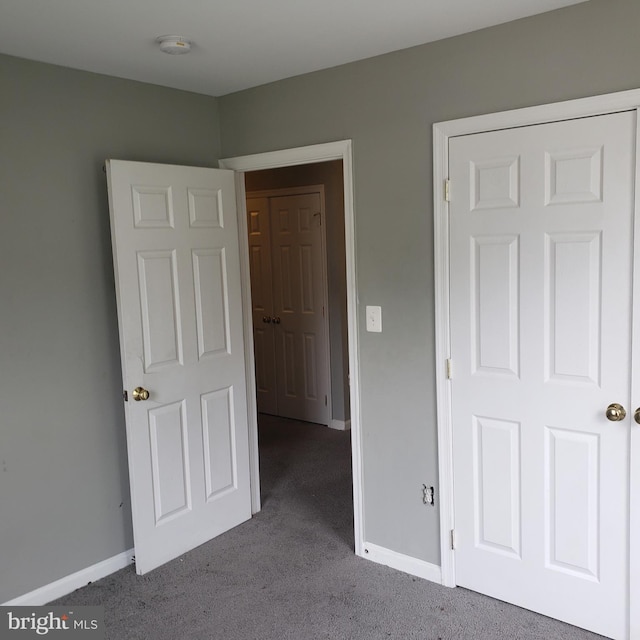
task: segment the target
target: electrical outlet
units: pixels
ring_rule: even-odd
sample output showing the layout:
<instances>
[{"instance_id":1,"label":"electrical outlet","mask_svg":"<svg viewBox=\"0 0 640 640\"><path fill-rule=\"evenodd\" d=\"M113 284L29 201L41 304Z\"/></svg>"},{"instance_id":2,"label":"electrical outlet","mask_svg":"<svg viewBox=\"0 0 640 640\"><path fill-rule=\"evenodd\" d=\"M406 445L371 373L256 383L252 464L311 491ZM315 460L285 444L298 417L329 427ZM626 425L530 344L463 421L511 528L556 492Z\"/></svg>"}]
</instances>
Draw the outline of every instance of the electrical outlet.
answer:
<instances>
[{"instance_id":1,"label":"electrical outlet","mask_svg":"<svg viewBox=\"0 0 640 640\"><path fill-rule=\"evenodd\" d=\"M424 484L422 485L423 499L423 504L427 505L434 506L435 502L435 492L433 486L428 487Z\"/></svg>"},{"instance_id":2,"label":"electrical outlet","mask_svg":"<svg viewBox=\"0 0 640 640\"><path fill-rule=\"evenodd\" d=\"M366 306L366 330L369 332L382 332L382 327L381 306Z\"/></svg>"}]
</instances>

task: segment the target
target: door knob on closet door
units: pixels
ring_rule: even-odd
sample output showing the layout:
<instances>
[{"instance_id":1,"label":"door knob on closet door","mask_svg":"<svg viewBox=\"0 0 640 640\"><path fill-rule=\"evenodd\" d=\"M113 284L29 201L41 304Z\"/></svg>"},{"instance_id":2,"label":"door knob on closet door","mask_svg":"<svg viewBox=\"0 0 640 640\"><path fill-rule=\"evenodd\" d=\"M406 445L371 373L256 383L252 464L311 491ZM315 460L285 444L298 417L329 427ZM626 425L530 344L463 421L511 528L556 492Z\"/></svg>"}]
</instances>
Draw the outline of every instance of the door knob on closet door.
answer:
<instances>
[{"instance_id":1,"label":"door knob on closet door","mask_svg":"<svg viewBox=\"0 0 640 640\"><path fill-rule=\"evenodd\" d=\"M612 403L607 407L606 414L607 419L615 422L624 420L626 416L626 411L623 406L617 403Z\"/></svg>"},{"instance_id":2,"label":"door knob on closet door","mask_svg":"<svg viewBox=\"0 0 640 640\"><path fill-rule=\"evenodd\" d=\"M636 409L634 415L634 419L636 422L636 423L640 424L640 407Z\"/></svg>"},{"instance_id":3,"label":"door knob on closet door","mask_svg":"<svg viewBox=\"0 0 640 640\"><path fill-rule=\"evenodd\" d=\"M264 324L265 323L271 323L272 319L270 316L263 316L262 320Z\"/></svg>"},{"instance_id":4,"label":"door knob on closet door","mask_svg":"<svg viewBox=\"0 0 640 640\"><path fill-rule=\"evenodd\" d=\"M279 317L274 317L273 319L273 323L276 324L280 324L281 320L281 318Z\"/></svg>"}]
</instances>

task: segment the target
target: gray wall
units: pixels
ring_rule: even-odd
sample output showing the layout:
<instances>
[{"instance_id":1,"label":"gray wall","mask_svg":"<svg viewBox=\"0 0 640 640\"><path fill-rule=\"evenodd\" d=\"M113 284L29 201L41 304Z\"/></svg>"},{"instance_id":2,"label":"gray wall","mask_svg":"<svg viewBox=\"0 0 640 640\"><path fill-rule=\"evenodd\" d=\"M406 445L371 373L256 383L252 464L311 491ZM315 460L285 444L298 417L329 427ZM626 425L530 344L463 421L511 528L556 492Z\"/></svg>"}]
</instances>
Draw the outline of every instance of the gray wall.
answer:
<instances>
[{"instance_id":1,"label":"gray wall","mask_svg":"<svg viewBox=\"0 0 640 640\"><path fill-rule=\"evenodd\" d=\"M326 231L327 243L327 264L331 373L332 419L343 421L350 419L348 376L347 314L346 305L346 275L344 209L343 170L342 161L327 162L251 172L245 175L246 192L322 184L325 188Z\"/></svg>"},{"instance_id":2,"label":"gray wall","mask_svg":"<svg viewBox=\"0 0 640 640\"><path fill-rule=\"evenodd\" d=\"M632 88L640 87L640 3L636 0L596 0L560 11L227 96L221 100L0 56L0 553L0 603L128 549L132 545L114 291L105 180L100 166L106 157L212 166L220 155L231 156L347 138L354 139L358 288L361 303L383 306L384 334L361 333L362 408L367 539L396 551L438 563L437 510L421 505L421 483L436 484L431 173L431 123L440 120Z\"/></svg>"},{"instance_id":3,"label":"gray wall","mask_svg":"<svg viewBox=\"0 0 640 640\"><path fill-rule=\"evenodd\" d=\"M219 144L217 104L213 98L0 56L0 583L1 603L131 548L132 539L119 352L104 160L111 158L216 166Z\"/></svg>"},{"instance_id":4,"label":"gray wall","mask_svg":"<svg viewBox=\"0 0 640 640\"><path fill-rule=\"evenodd\" d=\"M365 536L368 541L417 558L439 564L438 510L421 505L421 483L437 485L437 449L435 419L431 124L443 120L640 87L640 2L636 0L594 0L586 3L482 31L229 95L219 99L222 153L226 157L349 138L353 139L358 288L360 311L362 419L364 459ZM363 307L368 304L383 306L383 334L365 333Z\"/></svg>"}]
</instances>

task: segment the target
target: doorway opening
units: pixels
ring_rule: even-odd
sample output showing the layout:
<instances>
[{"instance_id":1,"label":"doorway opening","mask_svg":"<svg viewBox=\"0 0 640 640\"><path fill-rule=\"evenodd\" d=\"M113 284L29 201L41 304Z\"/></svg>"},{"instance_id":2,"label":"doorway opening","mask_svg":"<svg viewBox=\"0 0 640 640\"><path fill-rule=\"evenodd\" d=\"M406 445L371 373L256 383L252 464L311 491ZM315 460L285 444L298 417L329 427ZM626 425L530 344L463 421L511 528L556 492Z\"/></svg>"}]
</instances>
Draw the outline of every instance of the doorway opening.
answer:
<instances>
[{"instance_id":1,"label":"doorway opening","mask_svg":"<svg viewBox=\"0 0 640 640\"><path fill-rule=\"evenodd\" d=\"M274 466L268 456L277 456L282 464L297 445L322 447L330 443L302 438L299 431L321 425L344 431L350 427L348 380L347 323L343 164L342 159L324 162L255 171L245 173L247 237L243 240L248 243L251 291L259 452L261 462L262 500L266 500L270 491L264 471ZM341 490L348 490L345 482Z\"/></svg>"},{"instance_id":2,"label":"doorway opening","mask_svg":"<svg viewBox=\"0 0 640 640\"><path fill-rule=\"evenodd\" d=\"M342 200L343 220L334 231L343 236L343 250L335 260L328 254L328 280L333 277L333 270L338 263L345 275L342 297L344 301L342 316L334 311L332 332L337 328L335 340L332 333L331 360L332 420L337 420L330 425L339 428L351 427L351 454L353 485L353 518L355 554L364 556L361 433L359 407L359 364L357 302L355 268L355 245L351 140L342 141L220 160L220 168L236 170L240 238L248 238L246 202L247 188L246 175L255 172L258 177L248 179L258 180L268 175L264 170L284 169L291 175L299 171L302 175L308 165L319 165L320 169L340 171L342 179ZM240 247L243 272L244 320L249 417L252 494L252 509L255 514L261 509L258 440L258 415L254 372L255 368L252 309L250 285L250 259L248 242L242 242ZM267 187L276 188L274 184L251 182L251 188ZM341 404L343 408L342 416L334 407ZM333 291L340 290L334 283ZM316 178L312 183L323 182ZM334 373L339 380L336 384Z\"/></svg>"},{"instance_id":3,"label":"doorway opening","mask_svg":"<svg viewBox=\"0 0 640 640\"><path fill-rule=\"evenodd\" d=\"M321 424L343 430L350 427L348 375L347 323L343 169L341 159L327 162L249 172L245 174L255 364L258 412Z\"/></svg>"}]
</instances>

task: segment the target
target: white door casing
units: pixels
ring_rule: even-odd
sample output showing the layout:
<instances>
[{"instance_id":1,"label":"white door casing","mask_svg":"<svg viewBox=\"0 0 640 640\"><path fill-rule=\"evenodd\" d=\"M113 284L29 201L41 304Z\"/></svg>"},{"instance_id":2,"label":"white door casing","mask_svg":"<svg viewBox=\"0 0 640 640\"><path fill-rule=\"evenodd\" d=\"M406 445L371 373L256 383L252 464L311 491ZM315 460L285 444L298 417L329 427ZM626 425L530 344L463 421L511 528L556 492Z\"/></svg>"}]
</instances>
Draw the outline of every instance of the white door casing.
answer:
<instances>
[{"instance_id":1,"label":"white door casing","mask_svg":"<svg viewBox=\"0 0 640 640\"><path fill-rule=\"evenodd\" d=\"M485 132L625 111L635 111L640 102L640 90L620 93L525 109L434 124L434 178L436 317L436 352L438 365L436 369L438 408L439 465L441 518L441 550L443 583L454 587L458 581L458 564L459 546L454 552L450 545L450 530L456 529L456 545L461 543L457 524L454 518L453 475L455 467L452 442L453 428L451 408L456 399L452 393L459 375L461 366L457 359L453 360L453 380L448 379L447 359L451 356L451 317L449 313L449 297L455 295L452 289L453 276L450 272L449 247L449 205L446 200L450 144L455 137ZM627 453L630 464L631 482L622 488L622 502L627 502L630 512L618 528L629 541L628 569L623 572L631 576L622 579L622 600L628 607L619 637L632 638L640 637L640 609L638 605L638 576L640 572L639 545L634 543L640 533L640 514L637 507L638 467L640 463L639 429L631 417L640 400L632 385L630 395L628 380L630 355L636 352L637 336L635 334L631 349L627 348L627 385L621 392L625 398L609 398L598 411L598 419L602 419L610 429L603 427L607 434L614 429L626 429ZM580 448L569 432L556 431L555 435L565 436L564 441L561 437L549 447L550 439L546 441L547 453L570 454ZM632 184L621 197L633 198L633 185L638 183L637 161L633 160L625 176L614 177L613 190L625 191L624 179ZM611 423L604 420L604 410L609 402L620 401L627 407L626 423ZM485 253L485 265L490 265L489 254L493 251L494 258L500 254L503 266L510 260L509 248L490 244L481 248ZM502 446L511 445L511 438L504 434L508 425L493 425L486 423L486 434L494 437L493 444L502 436ZM617 238L623 247L622 252L628 251L633 240L637 252L639 244L637 226L628 225L625 238ZM561 156L556 156L558 176L570 180L571 171L565 171L569 166ZM622 317L620 322L627 325L627 338L631 312L625 302L619 307L619 296L615 301L615 306L620 308ZM556 263L561 264L563 257L571 256L571 247L565 243L560 243L556 252ZM565 271L564 285L569 285L576 277L583 287L589 278L583 273L570 274ZM637 122L634 118L626 137L633 150L637 140ZM451 182L451 198L458 196L460 187L457 180ZM640 199L636 191L636 202L627 201L626 210L637 210ZM602 449L611 449L611 443L604 441L604 435L596 440ZM633 305L639 306L637 276L634 281L635 292ZM632 370L637 381L638 358L634 356ZM603 354L611 347L607 337L603 336ZM586 243L582 243L582 256L585 261L589 252ZM604 599L595 608L601 613L607 610ZM571 336L572 344L584 337L584 332ZM565 408L567 419L576 419L575 412ZM615 562L602 568L605 573L615 570ZM627 274L639 268L636 260L633 267L627 266ZM550 204L550 208L563 209L570 205ZM611 151L604 155L605 163L611 160ZM620 285L624 288L624 282L614 284L614 291ZM612 240L603 234L600 238L608 238L604 245ZM613 293L603 291L603 298ZM524 249L521 243L518 247L520 254ZM496 168L484 167L489 173ZM505 406L509 407L510 399L506 398ZM583 459L589 457L583 448ZM606 501L612 500L612 496L607 494ZM566 315L567 307L559 312ZM608 356L604 356L602 363L603 367ZM476 433L484 428L476 426ZM614 496L613 500L619 500L621 496ZM522 460L529 458L525 452ZM499 498L504 499L504 490ZM548 520L544 525L548 529ZM621 279L629 278L626 274Z\"/></svg>"},{"instance_id":2,"label":"white door casing","mask_svg":"<svg viewBox=\"0 0 640 640\"><path fill-rule=\"evenodd\" d=\"M123 379L129 402L125 403L135 551L137 572L142 574L250 518L251 514L245 372L237 214L232 171L110 160L107 164ZM132 391L140 385L150 393L147 401L134 401Z\"/></svg>"}]
</instances>

